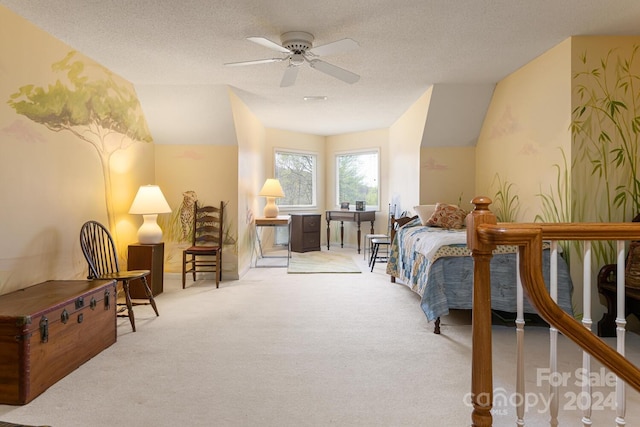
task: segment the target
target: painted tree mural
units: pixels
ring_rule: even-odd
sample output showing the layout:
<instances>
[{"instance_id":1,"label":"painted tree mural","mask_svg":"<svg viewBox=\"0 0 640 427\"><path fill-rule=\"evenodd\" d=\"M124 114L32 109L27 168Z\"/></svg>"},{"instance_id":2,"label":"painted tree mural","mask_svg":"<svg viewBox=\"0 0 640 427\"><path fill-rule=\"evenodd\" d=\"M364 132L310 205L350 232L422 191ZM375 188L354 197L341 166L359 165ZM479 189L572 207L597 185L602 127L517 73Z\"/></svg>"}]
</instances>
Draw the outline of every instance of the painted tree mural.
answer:
<instances>
[{"instance_id":1,"label":"painted tree mural","mask_svg":"<svg viewBox=\"0 0 640 427\"><path fill-rule=\"evenodd\" d=\"M115 215L111 195L111 186L110 161L115 152L126 149L133 144L140 142L149 143L152 139L135 93L128 87L118 84L113 74L103 67L92 65L91 71L86 63L79 59L77 51L72 51L60 61L52 64L52 70L64 76L46 87L27 85L20 87L18 91L10 96L8 103L18 114L22 115L54 132L68 131L81 140L91 144L99 157L104 179L105 202L110 229L115 230Z\"/></svg>"}]
</instances>

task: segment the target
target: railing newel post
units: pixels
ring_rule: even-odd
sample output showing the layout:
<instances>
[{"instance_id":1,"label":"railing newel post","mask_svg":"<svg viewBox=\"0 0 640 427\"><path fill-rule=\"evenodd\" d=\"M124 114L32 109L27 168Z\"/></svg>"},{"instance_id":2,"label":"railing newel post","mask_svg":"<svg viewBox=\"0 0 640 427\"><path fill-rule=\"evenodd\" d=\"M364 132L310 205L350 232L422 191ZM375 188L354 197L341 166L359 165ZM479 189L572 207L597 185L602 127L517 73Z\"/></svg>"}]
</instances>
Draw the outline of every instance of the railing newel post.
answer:
<instances>
[{"instance_id":1,"label":"railing newel post","mask_svg":"<svg viewBox=\"0 0 640 427\"><path fill-rule=\"evenodd\" d=\"M489 209L489 205L493 202L487 197L480 196L473 199L474 210L468 214L465 221L467 229L467 245L471 251L474 263L474 275L472 321L472 375L471 388L473 409L472 414L472 427L490 427L492 423L491 411L493 404L492 352L490 263L495 245L482 243L478 237L478 227L484 224L497 224L496 216Z\"/></svg>"}]
</instances>

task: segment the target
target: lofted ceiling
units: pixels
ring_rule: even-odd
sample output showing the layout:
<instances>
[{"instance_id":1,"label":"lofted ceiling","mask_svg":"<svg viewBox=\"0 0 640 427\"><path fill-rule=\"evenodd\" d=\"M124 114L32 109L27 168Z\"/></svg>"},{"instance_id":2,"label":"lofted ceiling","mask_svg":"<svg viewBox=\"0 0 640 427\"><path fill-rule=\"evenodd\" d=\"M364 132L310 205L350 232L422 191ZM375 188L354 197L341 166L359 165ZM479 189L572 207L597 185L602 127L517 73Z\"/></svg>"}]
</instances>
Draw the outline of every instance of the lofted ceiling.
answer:
<instances>
[{"instance_id":1,"label":"lofted ceiling","mask_svg":"<svg viewBox=\"0 0 640 427\"><path fill-rule=\"evenodd\" d=\"M339 134L390 127L431 85L457 86L470 85L486 88L572 35L636 35L640 33L640 0L396 0L323 1L309 0L135 0L0 0L4 6L133 83L141 97L145 114L168 115L180 108L190 126L202 121L197 114L210 115L202 119L211 122L214 114L229 115L228 106L216 106L222 88L230 87L266 127L322 135ZM282 54L245 39L251 36L261 36L277 43L285 31L304 31L314 34L314 47L345 38L356 40L360 47L351 52L321 57L325 61L361 75L359 82L348 84L305 65L301 68L295 86L282 88L279 84L287 64L280 62L241 67L225 67L223 63L278 57ZM303 96L327 96L327 101L304 102ZM152 96L154 105L148 108L143 99ZM448 90L452 96L460 90ZM486 99L486 89L480 91Z\"/></svg>"}]
</instances>

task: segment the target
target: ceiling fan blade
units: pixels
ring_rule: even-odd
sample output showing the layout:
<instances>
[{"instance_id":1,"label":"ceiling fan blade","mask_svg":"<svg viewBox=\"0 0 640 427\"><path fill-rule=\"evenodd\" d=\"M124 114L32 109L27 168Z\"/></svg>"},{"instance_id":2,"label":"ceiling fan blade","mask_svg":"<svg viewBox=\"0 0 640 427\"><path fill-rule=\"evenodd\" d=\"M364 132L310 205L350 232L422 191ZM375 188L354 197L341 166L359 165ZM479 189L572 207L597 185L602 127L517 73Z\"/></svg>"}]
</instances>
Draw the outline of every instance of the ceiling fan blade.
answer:
<instances>
[{"instance_id":1,"label":"ceiling fan blade","mask_svg":"<svg viewBox=\"0 0 640 427\"><path fill-rule=\"evenodd\" d=\"M280 62L286 59L287 58L269 58L271 59L266 59L256 60L246 61L227 63L223 64L226 66L238 66L251 65L269 63L276 62Z\"/></svg>"},{"instance_id":2,"label":"ceiling fan blade","mask_svg":"<svg viewBox=\"0 0 640 427\"><path fill-rule=\"evenodd\" d=\"M261 45L270 49L278 51L284 53L290 53L292 52L288 49L270 40L263 37L248 37L247 39L253 42Z\"/></svg>"},{"instance_id":3,"label":"ceiling fan blade","mask_svg":"<svg viewBox=\"0 0 640 427\"><path fill-rule=\"evenodd\" d=\"M348 52L353 50L359 47L358 43L352 39L346 38L337 41L315 47L307 51L310 53L317 56L324 56L328 55Z\"/></svg>"},{"instance_id":4,"label":"ceiling fan blade","mask_svg":"<svg viewBox=\"0 0 640 427\"><path fill-rule=\"evenodd\" d=\"M286 69L283 75L280 85L280 87L289 87L294 85L297 77L299 66L289 65Z\"/></svg>"},{"instance_id":5,"label":"ceiling fan blade","mask_svg":"<svg viewBox=\"0 0 640 427\"><path fill-rule=\"evenodd\" d=\"M309 61L311 67L327 74L345 82L351 84L356 83L360 78L360 76L356 74L339 67L317 59Z\"/></svg>"}]
</instances>

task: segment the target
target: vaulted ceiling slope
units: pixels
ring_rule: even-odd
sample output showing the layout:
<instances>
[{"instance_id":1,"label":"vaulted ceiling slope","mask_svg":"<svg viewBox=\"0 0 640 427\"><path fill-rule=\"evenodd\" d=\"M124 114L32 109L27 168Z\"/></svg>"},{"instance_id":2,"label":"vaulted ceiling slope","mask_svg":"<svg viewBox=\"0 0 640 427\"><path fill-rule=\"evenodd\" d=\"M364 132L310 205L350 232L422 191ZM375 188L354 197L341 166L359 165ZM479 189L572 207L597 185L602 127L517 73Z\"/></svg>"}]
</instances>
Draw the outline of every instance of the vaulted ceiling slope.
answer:
<instances>
[{"instance_id":1,"label":"vaulted ceiling slope","mask_svg":"<svg viewBox=\"0 0 640 427\"><path fill-rule=\"evenodd\" d=\"M338 134L389 127L432 85L491 85L568 37L575 35L637 35L640 18L640 2L636 0L398 0L320 1L252 0L105 0L101 1L71 0L34 1L0 0L2 4L64 42L129 80L137 87L229 85L267 127L321 135ZM327 62L358 74L361 78L356 83L348 84L305 64L300 68L295 84L289 87L279 87L287 61L239 67L225 67L224 63L279 57L284 55L246 38L259 35L279 44L281 34L288 31L307 31L315 37L312 45L319 46L348 37L358 42L358 49L320 58ZM304 102L303 96L327 96L324 102Z\"/></svg>"}]
</instances>

